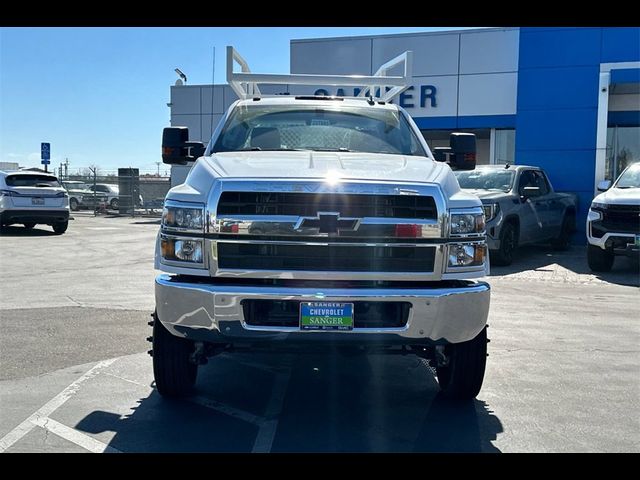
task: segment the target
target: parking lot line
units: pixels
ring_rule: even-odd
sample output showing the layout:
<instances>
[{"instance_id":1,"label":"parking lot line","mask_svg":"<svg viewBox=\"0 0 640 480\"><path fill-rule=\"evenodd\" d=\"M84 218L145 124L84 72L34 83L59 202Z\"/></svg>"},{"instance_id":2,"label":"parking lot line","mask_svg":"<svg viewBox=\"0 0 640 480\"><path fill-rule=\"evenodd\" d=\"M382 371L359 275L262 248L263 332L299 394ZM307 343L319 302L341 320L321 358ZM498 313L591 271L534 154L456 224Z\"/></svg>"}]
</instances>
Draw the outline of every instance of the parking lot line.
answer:
<instances>
[{"instance_id":1,"label":"parking lot line","mask_svg":"<svg viewBox=\"0 0 640 480\"><path fill-rule=\"evenodd\" d=\"M59 408L71 397L78 392L80 385L86 381L94 377L103 369L109 366L117 360L117 358L100 361L84 374L68 386L61 392L3 437L0 440L0 453L5 451L27 434L35 427L39 419L49 417L53 412Z\"/></svg>"},{"instance_id":2,"label":"parking lot line","mask_svg":"<svg viewBox=\"0 0 640 480\"><path fill-rule=\"evenodd\" d=\"M258 426L262 426L266 419L242 410L229 406L208 398L201 396L196 396L187 398L188 401L197 405L212 409L238 419Z\"/></svg>"},{"instance_id":3,"label":"parking lot line","mask_svg":"<svg viewBox=\"0 0 640 480\"><path fill-rule=\"evenodd\" d=\"M64 439L73 443L93 453L123 453L119 450L114 448L87 435L47 417L39 417L33 420L33 423Z\"/></svg>"},{"instance_id":4,"label":"parking lot line","mask_svg":"<svg viewBox=\"0 0 640 480\"><path fill-rule=\"evenodd\" d=\"M291 368L289 368L286 373L281 373L276 376L270 400L266 410L266 415L267 419L261 426L254 442L252 453L270 453L277 429L278 423L278 417L281 413L283 406L286 392L291 375Z\"/></svg>"}]
</instances>

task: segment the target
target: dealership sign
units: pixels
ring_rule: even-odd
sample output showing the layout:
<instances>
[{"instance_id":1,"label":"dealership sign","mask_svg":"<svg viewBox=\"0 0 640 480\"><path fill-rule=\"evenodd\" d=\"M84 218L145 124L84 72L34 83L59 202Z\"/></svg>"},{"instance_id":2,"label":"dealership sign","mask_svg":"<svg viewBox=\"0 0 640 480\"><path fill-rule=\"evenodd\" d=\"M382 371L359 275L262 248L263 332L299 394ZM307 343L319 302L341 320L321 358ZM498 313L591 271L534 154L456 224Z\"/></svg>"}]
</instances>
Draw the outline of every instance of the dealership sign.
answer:
<instances>
[{"instance_id":1,"label":"dealership sign","mask_svg":"<svg viewBox=\"0 0 640 480\"><path fill-rule=\"evenodd\" d=\"M418 87L410 86L404 92L399 95L399 105L405 109L420 108L425 108L429 107L434 108L438 106L436 98L437 88L433 85L422 85ZM333 94L324 88L315 89L314 95L325 95L346 96L345 88L338 88ZM353 96L357 96L361 92L361 88L353 88ZM379 96L380 90L378 89L375 96Z\"/></svg>"}]
</instances>

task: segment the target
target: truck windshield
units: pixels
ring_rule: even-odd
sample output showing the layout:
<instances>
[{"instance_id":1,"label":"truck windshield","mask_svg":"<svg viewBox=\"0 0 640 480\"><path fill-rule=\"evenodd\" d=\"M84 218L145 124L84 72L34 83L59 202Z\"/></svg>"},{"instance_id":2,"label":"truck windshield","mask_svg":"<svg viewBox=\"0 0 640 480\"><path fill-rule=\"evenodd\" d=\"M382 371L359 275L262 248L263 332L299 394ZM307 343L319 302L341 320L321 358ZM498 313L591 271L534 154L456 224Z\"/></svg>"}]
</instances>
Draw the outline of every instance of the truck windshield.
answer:
<instances>
[{"instance_id":1,"label":"truck windshield","mask_svg":"<svg viewBox=\"0 0 640 480\"><path fill-rule=\"evenodd\" d=\"M10 175L6 177L6 182L7 186L18 187L60 187L60 184L56 178L48 175L30 174L22 174L20 175Z\"/></svg>"},{"instance_id":2,"label":"truck windshield","mask_svg":"<svg viewBox=\"0 0 640 480\"><path fill-rule=\"evenodd\" d=\"M421 156L427 155L405 118L400 112L389 109L377 108L333 106L300 106L264 105L238 107L232 113L213 147L211 152L304 150L321 151L381 153Z\"/></svg>"},{"instance_id":3,"label":"truck windshield","mask_svg":"<svg viewBox=\"0 0 640 480\"><path fill-rule=\"evenodd\" d=\"M617 188L640 188L640 162L635 164L634 164L625 171L620 177L617 182L615 186Z\"/></svg>"},{"instance_id":4,"label":"truck windshield","mask_svg":"<svg viewBox=\"0 0 640 480\"><path fill-rule=\"evenodd\" d=\"M470 171L457 171L455 172L459 185L463 189L500 190L506 192L510 191L513 185L514 171L510 170L484 171L479 169Z\"/></svg>"}]
</instances>

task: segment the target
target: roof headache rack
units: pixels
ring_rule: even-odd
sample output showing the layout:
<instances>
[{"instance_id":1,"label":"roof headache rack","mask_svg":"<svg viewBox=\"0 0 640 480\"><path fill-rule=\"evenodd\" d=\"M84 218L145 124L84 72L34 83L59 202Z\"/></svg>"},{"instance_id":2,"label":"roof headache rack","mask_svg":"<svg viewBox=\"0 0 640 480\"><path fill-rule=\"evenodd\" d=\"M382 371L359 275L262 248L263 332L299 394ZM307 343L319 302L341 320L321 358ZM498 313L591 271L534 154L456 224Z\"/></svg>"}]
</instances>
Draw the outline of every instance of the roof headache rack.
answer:
<instances>
[{"instance_id":1,"label":"roof headache rack","mask_svg":"<svg viewBox=\"0 0 640 480\"><path fill-rule=\"evenodd\" d=\"M351 75L269 74L261 74L251 73L247 63L232 46L227 46L227 81L240 99L256 98L276 95L263 95L259 88L259 84L303 85L322 86L344 86L357 87L361 89L357 97L362 98L373 97L383 102L387 102L407 89L410 85L412 74L412 51L407 51L387 62L379 68L373 76ZM404 76L392 76L386 75L391 69L404 63ZM236 63L240 66L241 72L234 72L234 66Z\"/></svg>"}]
</instances>

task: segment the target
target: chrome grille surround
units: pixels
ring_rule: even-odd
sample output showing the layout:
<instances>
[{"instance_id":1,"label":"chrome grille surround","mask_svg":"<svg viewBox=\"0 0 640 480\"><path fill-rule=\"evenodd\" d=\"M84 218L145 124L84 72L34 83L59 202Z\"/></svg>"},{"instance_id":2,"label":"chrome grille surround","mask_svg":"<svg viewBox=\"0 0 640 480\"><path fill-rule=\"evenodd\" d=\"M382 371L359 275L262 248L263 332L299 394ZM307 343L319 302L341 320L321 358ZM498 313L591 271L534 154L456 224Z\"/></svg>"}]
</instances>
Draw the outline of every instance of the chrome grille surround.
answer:
<instances>
[{"instance_id":1,"label":"chrome grille surround","mask_svg":"<svg viewBox=\"0 0 640 480\"><path fill-rule=\"evenodd\" d=\"M210 276L233 278L257 278L351 280L439 280L444 270L446 237L448 225L447 209L442 192L437 184L393 183L359 180L345 180L332 184L320 179L283 180L261 179L250 180L219 179L212 189L207 203L206 214L207 219L205 249L207 253ZM303 215L217 215L217 206L222 193L227 191L242 192L273 192L331 194L402 195L431 196L434 200L437 213L434 219L365 217L361 219L356 230L337 233L320 233L319 229L295 229ZM345 245L366 247L401 246L420 248L435 248L435 258L432 272L403 272L295 270L225 269L218 267L218 246L219 242L295 245ZM389 231L406 228L410 225L418 225L420 238L389 235Z\"/></svg>"}]
</instances>

